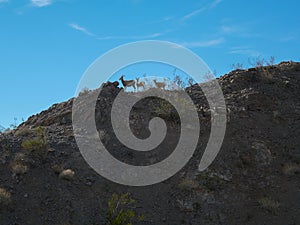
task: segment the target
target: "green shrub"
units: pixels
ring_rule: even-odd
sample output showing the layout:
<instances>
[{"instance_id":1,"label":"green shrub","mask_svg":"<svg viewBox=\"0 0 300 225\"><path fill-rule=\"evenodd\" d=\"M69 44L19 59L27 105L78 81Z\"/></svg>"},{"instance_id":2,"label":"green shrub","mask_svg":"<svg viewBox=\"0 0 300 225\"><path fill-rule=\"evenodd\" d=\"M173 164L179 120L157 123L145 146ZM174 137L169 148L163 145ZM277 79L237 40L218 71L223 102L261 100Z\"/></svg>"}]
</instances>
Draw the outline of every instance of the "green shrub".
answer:
<instances>
[{"instance_id":1,"label":"green shrub","mask_svg":"<svg viewBox=\"0 0 300 225\"><path fill-rule=\"evenodd\" d=\"M28 139L23 141L21 145L24 149L29 151L34 160L44 160L46 156L47 152L46 139L45 128L43 127L40 127L36 128L36 138L32 139Z\"/></svg>"},{"instance_id":2,"label":"green shrub","mask_svg":"<svg viewBox=\"0 0 300 225\"><path fill-rule=\"evenodd\" d=\"M166 100L165 99L167 99L168 95L172 95L173 97L171 98L176 105L181 109L181 113L184 114L188 115L190 109L189 108L189 103L186 99L182 97L180 92L175 91L171 91L168 93L166 93L166 98L164 99L164 98L158 99L157 104L154 111L160 116L164 119L175 122L179 122L178 118L178 113L174 106L168 101Z\"/></svg>"},{"instance_id":3,"label":"green shrub","mask_svg":"<svg viewBox=\"0 0 300 225\"><path fill-rule=\"evenodd\" d=\"M174 114L176 117L176 113L175 113L172 105L168 102L162 99L159 99L158 104L159 105L155 108L155 112L159 115L169 115L170 118L173 118Z\"/></svg>"},{"instance_id":4,"label":"green shrub","mask_svg":"<svg viewBox=\"0 0 300 225\"><path fill-rule=\"evenodd\" d=\"M131 225L135 222L139 222L143 220L144 220L144 216L137 216L135 212L134 213L135 205L135 200L130 197L129 193L128 193L120 195L115 194L114 193L108 203L107 221L106 225Z\"/></svg>"},{"instance_id":5,"label":"green shrub","mask_svg":"<svg viewBox=\"0 0 300 225\"><path fill-rule=\"evenodd\" d=\"M33 151L38 150L44 147L44 143L39 140L33 139L27 139L29 140L24 140L22 143L22 147L27 150Z\"/></svg>"}]
</instances>

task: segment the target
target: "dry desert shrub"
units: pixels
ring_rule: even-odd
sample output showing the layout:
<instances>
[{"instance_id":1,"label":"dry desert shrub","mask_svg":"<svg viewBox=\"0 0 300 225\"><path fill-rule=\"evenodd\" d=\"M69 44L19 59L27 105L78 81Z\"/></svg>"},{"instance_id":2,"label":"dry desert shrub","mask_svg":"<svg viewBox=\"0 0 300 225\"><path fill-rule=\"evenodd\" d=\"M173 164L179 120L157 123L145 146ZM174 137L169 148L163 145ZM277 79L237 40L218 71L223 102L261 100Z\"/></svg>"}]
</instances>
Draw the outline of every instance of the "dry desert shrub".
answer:
<instances>
[{"instance_id":1,"label":"dry desert shrub","mask_svg":"<svg viewBox=\"0 0 300 225\"><path fill-rule=\"evenodd\" d=\"M28 166L24 164L23 163L18 161L15 161L10 164L11 171L12 169L13 176L25 174L28 170Z\"/></svg>"},{"instance_id":2,"label":"dry desert shrub","mask_svg":"<svg viewBox=\"0 0 300 225\"><path fill-rule=\"evenodd\" d=\"M288 162L290 163L285 163L282 168L282 172L286 175L292 175L296 174L300 172L300 165L296 163Z\"/></svg>"},{"instance_id":3,"label":"dry desert shrub","mask_svg":"<svg viewBox=\"0 0 300 225\"><path fill-rule=\"evenodd\" d=\"M273 199L268 197L265 197L261 199L260 198L259 202L261 206L261 207L265 209L273 214L278 214L280 203L277 201Z\"/></svg>"},{"instance_id":4,"label":"dry desert shrub","mask_svg":"<svg viewBox=\"0 0 300 225\"><path fill-rule=\"evenodd\" d=\"M9 192L5 189L0 187L0 207L4 205L6 205L10 203L11 201L11 193Z\"/></svg>"}]
</instances>

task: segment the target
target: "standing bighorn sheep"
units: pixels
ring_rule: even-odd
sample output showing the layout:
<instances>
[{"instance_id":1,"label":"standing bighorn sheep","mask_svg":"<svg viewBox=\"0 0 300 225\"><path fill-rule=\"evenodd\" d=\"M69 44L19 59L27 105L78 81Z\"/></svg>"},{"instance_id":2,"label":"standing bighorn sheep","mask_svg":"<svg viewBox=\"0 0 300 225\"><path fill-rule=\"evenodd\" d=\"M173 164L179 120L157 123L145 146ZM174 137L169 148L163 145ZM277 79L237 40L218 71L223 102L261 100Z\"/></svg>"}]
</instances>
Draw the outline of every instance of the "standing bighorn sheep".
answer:
<instances>
[{"instance_id":1,"label":"standing bighorn sheep","mask_svg":"<svg viewBox=\"0 0 300 225\"><path fill-rule=\"evenodd\" d=\"M124 89L125 91L127 87L131 87L131 85L134 89L134 92L136 90L135 83L135 81L133 80L124 80L124 75L123 75L118 79L121 80L122 83L124 87Z\"/></svg>"},{"instance_id":2,"label":"standing bighorn sheep","mask_svg":"<svg viewBox=\"0 0 300 225\"><path fill-rule=\"evenodd\" d=\"M157 82L155 78L154 80L153 80L156 87L157 88L164 89L165 91L166 83L164 82Z\"/></svg>"},{"instance_id":3,"label":"standing bighorn sheep","mask_svg":"<svg viewBox=\"0 0 300 225\"><path fill-rule=\"evenodd\" d=\"M139 90L139 86L140 88L141 86L144 91L146 89L145 82L144 81L140 81L139 83L139 79L141 78L136 78L137 92Z\"/></svg>"}]
</instances>

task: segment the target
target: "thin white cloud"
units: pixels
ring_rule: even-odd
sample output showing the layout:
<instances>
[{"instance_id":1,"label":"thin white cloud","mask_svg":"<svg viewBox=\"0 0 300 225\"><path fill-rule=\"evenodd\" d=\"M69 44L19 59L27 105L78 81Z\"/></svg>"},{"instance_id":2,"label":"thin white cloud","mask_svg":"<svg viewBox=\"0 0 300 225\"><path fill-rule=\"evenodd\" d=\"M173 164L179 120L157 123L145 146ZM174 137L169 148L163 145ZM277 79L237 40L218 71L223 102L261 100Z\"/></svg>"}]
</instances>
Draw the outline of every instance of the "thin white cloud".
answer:
<instances>
[{"instance_id":1,"label":"thin white cloud","mask_svg":"<svg viewBox=\"0 0 300 225\"><path fill-rule=\"evenodd\" d=\"M123 38L130 39L142 39L155 38L159 37L165 34L163 33L155 33L151 34L142 36L127 36L126 38L126 36Z\"/></svg>"},{"instance_id":2,"label":"thin white cloud","mask_svg":"<svg viewBox=\"0 0 300 225\"><path fill-rule=\"evenodd\" d=\"M180 44L182 45L189 48L204 47L209 47L213 46L218 45L224 42L226 40L223 38L217 38L219 39L215 39L206 41L190 42L184 42Z\"/></svg>"},{"instance_id":3,"label":"thin white cloud","mask_svg":"<svg viewBox=\"0 0 300 225\"><path fill-rule=\"evenodd\" d=\"M0 3L6 3L10 0L0 0Z\"/></svg>"},{"instance_id":4,"label":"thin white cloud","mask_svg":"<svg viewBox=\"0 0 300 225\"><path fill-rule=\"evenodd\" d=\"M257 28L259 25L260 24L249 22L242 22L226 21L222 21L222 24L220 28L219 29L220 34L227 35L233 35L237 37L243 37L247 38L252 37L261 37L262 35L258 32Z\"/></svg>"},{"instance_id":5,"label":"thin white cloud","mask_svg":"<svg viewBox=\"0 0 300 225\"><path fill-rule=\"evenodd\" d=\"M162 36L168 32L169 32L168 30L164 32L160 33L155 33L147 35L135 36L136 35L128 36L98 36L91 32L86 28L79 25L75 23L70 23L69 26L74 29L83 33L90 36L94 37L99 40L123 40L121 39L128 40L132 40L147 39L156 38Z\"/></svg>"},{"instance_id":6,"label":"thin white cloud","mask_svg":"<svg viewBox=\"0 0 300 225\"><path fill-rule=\"evenodd\" d=\"M138 4L142 2L142 0L131 0L129 1L133 4Z\"/></svg>"},{"instance_id":7,"label":"thin white cloud","mask_svg":"<svg viewBox=\"0 0 300 225\"><path fill-rule=\"evenodd\" d=\"M36 7L43 7L51 5L53 2L52 0L31 0L31 4Z\"/></svg>"},{"instance_id":8,"label":"thin white cloud","mask_svg":"<svg viewBox=\"0 0 300 225\"><path fill-rule=\"evenodd\" d=\"M182 18L183 21L191 18L197 15L202 12L207 11L205 10L209 10L216 7L216 6L222 2L222 0L215 0L206 5L202 7L191 12L183 17Z\"/></svg>"},{"instance_id":9,"label":"thin white cloud","mask_svg":"<svg viewBox=\"0 0 300 225\"><path fill-rule=\"evenodd\" d=\"M175 17L171 16L167 16L159 20L153 21L146 24L152 25L153 24L157 24L169 22L175 19Z\"/></svg>"},{"instance_id":10,"label":"thin white cloud","mask_svg":"<svg viewBox=\"0 0 300 225\"><path fill-rule=\"evenodd\" d=\"M165 21L169 21L173 19L175 17L169 16L165 17L161 20Z\"/></svg>"},{"instance_id":11,"label":"thin white cloud","mask_svg":"<svg viewBox=\"0 0 300 225\"><path fill-rule=\"evenodd\" d=\"M116 40L125 39L129 40L128 39L132 40L145 39L156 38L164 35L166 33L155 33L151 34L142 36L111 36L101 37L97 37L98 40Z\"/></svg>"},{"instance_id":12,"label":"thin white cloud","mask_svg":"<svg viewBox=\"0 0 300 225\"><path fill-rule=\"evenodd\" d=\"M236 24L230 24L226 23L228 24L223 24L219 29L219 34L222 35L229 35L237 37L248 38L259 38L263 36L263 35L257 32L257 30L253 30L253 24L249 23L245 23L241 24L242 23Z\"/></svg>"},{"instance_id":13,"label":"thin white cloud","mask_svg":"<svg viewBox=\"0 0 300 225\"><path fill-rule=\"evenodd\" d=\"M234 47L227 53L232 54L234 54L245 55L253 57L257 57L261 55L261 53L256 50L253 49L248 47Z\"/></svg>"},{"instance_id":14,"label":"thin white cloud","mask_svg":"<svg viewBox=\"0 0 300 225\"><path fill-rule=\"evenodd\" d=\"M289 36L286 36L280 39L281 42L287 42L292 41L298 39L296 37L292 35L287 35Z\"/></svg>"},{"instance_id":15,"label":"thin white cloud","mask_svg":"<svg viewBox=\"0 0 300 225\"><path fill-rule=\"evenodd\" d=\"M91 36L95 36L94 34L90 32L85 28L75 23L72 23L68 25L70 26L70 27L78 31L83 32L83 33L88 35Z\"/></svg>"},{"instance_id":16,"label":"thin white cloud","mask_svg":"<svg viewBox=\"0 0 300 225\"><path fill-rule=\"evenodd\" d=\"M236 27L227 25L222 25L221 28L221 32L227 34L235 33L239 31L240 30Z\"/></svg>"}]
</instances>

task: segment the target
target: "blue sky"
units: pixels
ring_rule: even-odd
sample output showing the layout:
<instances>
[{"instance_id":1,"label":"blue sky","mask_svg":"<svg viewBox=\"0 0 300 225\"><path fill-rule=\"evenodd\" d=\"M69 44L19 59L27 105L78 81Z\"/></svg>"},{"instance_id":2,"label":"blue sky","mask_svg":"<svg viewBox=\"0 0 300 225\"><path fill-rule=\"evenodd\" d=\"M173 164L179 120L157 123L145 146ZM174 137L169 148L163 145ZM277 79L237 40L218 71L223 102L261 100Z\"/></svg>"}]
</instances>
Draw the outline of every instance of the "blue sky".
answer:
<instances>
[{"instance_id":1,"label":"blue sky","mask_svg":"<svg viewBox=\"0 0 300 225\"><path fill-rule=\"evenodd\" d=\"M277 62L288 60L299 61L300 38L299 19L300 2L296 0L277 1L265 0L242 1L238 0L164 0L88 0L0 0L0 74L1 78L0 99L1 104L0 125L7 127L14 122L14 117L18 117L18 122L49 107L53 104L69 99L74 95L78 83L84 72L93 61L110 49L129 42L144 40L162 40L174 42L189 48L202 58L212 70L216 70L218 76L230 72L232 63L242 63L247 67L249 58L257 57L266 58L274 56Z\"/></svg>"}]
</instances>

